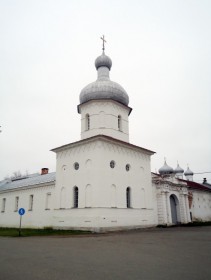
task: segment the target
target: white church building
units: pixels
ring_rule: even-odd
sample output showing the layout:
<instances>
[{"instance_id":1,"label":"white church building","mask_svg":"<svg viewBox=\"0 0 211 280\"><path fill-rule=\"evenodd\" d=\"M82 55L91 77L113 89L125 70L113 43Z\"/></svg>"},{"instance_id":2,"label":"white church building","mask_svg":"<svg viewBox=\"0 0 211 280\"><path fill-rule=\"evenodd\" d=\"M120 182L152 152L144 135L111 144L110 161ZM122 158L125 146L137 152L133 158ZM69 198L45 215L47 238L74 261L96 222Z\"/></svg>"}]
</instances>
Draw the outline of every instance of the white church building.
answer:
<instances>
[{"instance_id":1,"label":"white church building","mask_svg":"<svg viewBox=\"0 0 211 280\"><path fill-rule=\"evenodd\" d=\"M186 174L186 180L183 179L183 171L179 166L174 170L166 164L159 170L159 174L151 173L151 157L155 152L129 143L129 117L132 110L129 106L129 97L125 90L118 83L111 81L109 76L112 63L111 59L102 50L102 54L94 61L97 72L97 80L83 88L80 94L80 103L78 107L78 112L81 116L81 140L52 149L52 152L56 153L56 172L48 173L48 168L43 168L40 174L33 174L22 177L4 180L0 182L0 227L19 227L19 221L18 208L24 208L26 212L23 218L22 226L28 228L41 228L50 227L60 229L72 229L91 230L96 232L114 230L147 227L151 227L159 224L166 225L191 222L192 220L211 221L211 188L201 184L193 183L193 174Z\"/></svg>"}]
</instances>

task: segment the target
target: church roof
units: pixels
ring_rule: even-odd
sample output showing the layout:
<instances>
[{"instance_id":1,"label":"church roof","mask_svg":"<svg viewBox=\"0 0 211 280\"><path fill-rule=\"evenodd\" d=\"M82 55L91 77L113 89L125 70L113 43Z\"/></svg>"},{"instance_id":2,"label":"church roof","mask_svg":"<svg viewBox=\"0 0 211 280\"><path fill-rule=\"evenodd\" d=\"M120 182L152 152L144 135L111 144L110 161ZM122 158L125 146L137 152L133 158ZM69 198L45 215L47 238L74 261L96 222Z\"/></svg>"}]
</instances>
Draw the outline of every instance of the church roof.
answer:
<instances>
[{"instance_id":1,"label":"church roof","mask_svg":"<svg viewBox=\"0 0 211 280\"><path fill-rule=\"evenodd\" d=\"M166 161L165 159L164 164L159 170L159 172L161 175L165 175L174 173L174 172L173 168L167 165Z\"/></svg>"},{"instance_id":2,"label":"church roof","mask_svg":"<svg viewBox=\"0 0 211 280\"><path fill-rule=\"evenodd\" d=\"M108 99L114 100L126 106L128 106L129 102L129 97L127 93L122 86L117 83L110 80L109 76L109 72L111 68L112 64L112 63L111 59L103 52L95 61L95 66L97 70L98 74L98 77L96 81L89 84L85 87L82 90L80 94L80 104L86 103L87 102L91 100Z\"/></svg>"},{"instance_id":3,"label":"church roof","mask_svg":"<svg viewBox=\"0 0 211 280\"><path fill-rule=\"evenodd\" d=\"M38 173L29 175L28 176L15 179L11 180L12 179L6 179L2 181L0 181L0 191L13 190L20 188L29 188L43 184L55 182L56 174L55 172L51 172L53 173L44 174L42 175Z\"/></svg>"},{"instance_id":4,"label":"church roof","mask_svg":"<svg viewBox=\"0 0 211 280\"><path fill-rule=\"evenodd\" d=\"M177 178L177 180L181 182L186 183L189 188L192 189L206 191L210 191L211 193L211 188L207 187L209 186L203 186L205 185L196 182L183 179L181 179ZM162 178L162 175L154 172L151 172L153 178L155 179L157 177Z\"/></svg>"},{"instance_id":5,"label":"church roof","mask_svg":"<svg viewBox=\"0 0 211 280\"><path fill-rule=\"evenodd\" d=\"M178 163L177 166L174 170L174 172L175 174L180 173L184 173L184 171L179 165Z\"/></svg>"},{"instance_id":6,"label":"church roof","mask_svg":"<svg viewBox=\"0 0 211 280\"><path fill-rule=\"evenodd\" d=\"M84 144L91 141L100 140L108 141L131 148L136 149L145 153L149 155L152 155L156 152L137 146L112 137L101 134L81 140L71 143L55 148L50 151L56 152L60 152L60 151L68 149L68 148L83 144Z\"/></svg>"},{"instance_id":7,"label":"church roof","mask_svg":"<svg viewBox=\"0 0 211 280\"><path fill-rule=\"evenodd\" d=\"M193 189L196 189L206 191L211 191L211 189L207 187L202 184L196 183L197 182L182 179L178 179L181 180L179 181L186 182L188 186L189 187Z\"/></svg>"},{"instance_id":8,"label":"church roof","mask_svg":"<svg viewBox=\"0 0 211 280\"><path fill-rule=\"evenodd\" d=\"M189 168L188 166L187 169L184 173L184 175L194 175L194 174Z\"/></svg>"}]
</instances>

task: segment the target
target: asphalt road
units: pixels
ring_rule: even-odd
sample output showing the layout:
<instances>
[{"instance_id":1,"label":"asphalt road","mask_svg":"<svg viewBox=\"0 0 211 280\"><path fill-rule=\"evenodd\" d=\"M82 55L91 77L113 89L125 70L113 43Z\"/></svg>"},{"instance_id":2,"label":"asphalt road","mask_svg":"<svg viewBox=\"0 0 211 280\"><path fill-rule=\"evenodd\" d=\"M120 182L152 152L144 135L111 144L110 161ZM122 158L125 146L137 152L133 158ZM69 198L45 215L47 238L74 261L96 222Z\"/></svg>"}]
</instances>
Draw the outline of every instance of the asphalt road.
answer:
<instances>
[{"instance_id":1,"label":"asphalt road","mask_svg":"<svg viewBox=\"0 0 211 280\"><path fill-rule=\"evenodd\" d=\"M88 236L66 237L52 237L0 238L0 280L80 280L86 279L107 280L114 279L149 280L207 280L211 279L211 227L196 227L192 228L183 228L151 229L120 233L100 234Z\"/></svg>"}]
</instances>

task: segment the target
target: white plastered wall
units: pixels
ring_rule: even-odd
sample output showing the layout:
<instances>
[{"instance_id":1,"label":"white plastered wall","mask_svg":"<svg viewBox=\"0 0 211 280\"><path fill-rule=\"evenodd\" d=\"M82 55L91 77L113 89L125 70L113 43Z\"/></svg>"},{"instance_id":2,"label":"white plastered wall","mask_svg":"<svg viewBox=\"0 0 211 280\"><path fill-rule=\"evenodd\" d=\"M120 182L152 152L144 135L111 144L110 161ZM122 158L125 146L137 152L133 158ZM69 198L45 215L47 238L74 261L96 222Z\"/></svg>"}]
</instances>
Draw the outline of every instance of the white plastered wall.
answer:
<instances>
[{"instance_id":1,"label":"white plastered wall","mask_svg":"<svg viewBox=\"0 0 211 280\"><path fill-rule=\"evenodd\" d=\"M81 139L88 138L96 135L103 134L129 143L129 129L128 116L130 108L112 100L93 100L81 105L80 104L81 120ZM87 113L90 118L90 129L87 131L86 118ZM118 116L121 116L121 130L118 129Z\"/></svg>"},{"instance_id":2,"label":"white plastered wall","mask_svg":"<svg viewBox=\"0 0 211 280\"><path fill-rule=\"evenodd\" d=\"M191 208L192 218L193 221L211 221L211 193L210 191L192 190L191 190L193 197Z\"/></svg>"},{"instance_id":3,"label":"white plastered wall","mask_svg":"<svg viewBox=\"0 0 211 280\"><path fill-rule=\"evenodd\" d=\"M99 139L95 140L58 152L57 159L56 198L55 226L60 227L89 228L102 227L131 227L155 225L156 221L154 213L152 191L150 165L150 155L134 148L122 146L115 143ZM77 210L73 208L73 189L76 185L79 190L79 202ZM126 188L131 187L131 208L126 208ZM64 205L65 209L61 209L61 190L65 188L66 197ZM110 167L110 160L116 161L115 169ZM79 169L75 171L74 166L75 161L79 163ZM131 168L128 172L125 168L126 164L130 164Z\"/></svg>"},{"instance_id":4,"label":"white plastered wall","mask_svg":"<svg viewBox=\"0 0 211 280\"><path fill-rule=\"evenodd\" d=\"M53 218L54 200L54 196L55 184L43 186L38 187L26 188L28 189L21 188L17 190L9 190L5 192L0 192L0 227L19 227L20 217L18 213L15 208L15 198L19 196L18 208L24 208L26 212L25 213L22 218L22 227L29 228L34 228L52 227L53 223L52 218ZM30 195L33 195L33 206L32 210L29 210L29 205ZM52 194L48 202L48 209L46 209L46 198L47 194ZM6 200L5 210L3 213L2 211L4 197Z\"/></svg>"}]
</instances>

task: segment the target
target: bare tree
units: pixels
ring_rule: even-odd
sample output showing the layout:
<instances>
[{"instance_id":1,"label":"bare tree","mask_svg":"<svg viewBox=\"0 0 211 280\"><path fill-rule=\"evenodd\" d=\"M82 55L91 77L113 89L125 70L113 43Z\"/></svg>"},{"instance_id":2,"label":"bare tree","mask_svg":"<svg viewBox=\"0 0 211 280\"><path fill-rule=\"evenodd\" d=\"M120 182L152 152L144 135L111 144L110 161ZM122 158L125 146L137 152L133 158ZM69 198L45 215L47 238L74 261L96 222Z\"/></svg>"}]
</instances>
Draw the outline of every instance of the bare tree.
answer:
<instances>
[{"instance_id":1,"label":"bare tree","mask_svg":"<svg viewBox=\"0 0 211 280\"><path fill-rule=\"evenodd\" d=\"M20 171L16 171L12 173L14 174L10 176L9 175L5 176L4 179L11 180L19 179L24 177L28 177L28 171L27 169L23 175Z\"/></svg>"}]
</instances>

